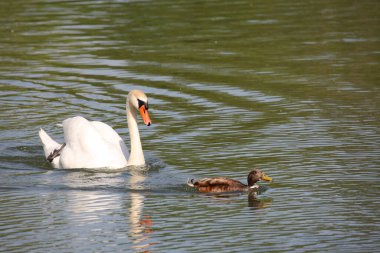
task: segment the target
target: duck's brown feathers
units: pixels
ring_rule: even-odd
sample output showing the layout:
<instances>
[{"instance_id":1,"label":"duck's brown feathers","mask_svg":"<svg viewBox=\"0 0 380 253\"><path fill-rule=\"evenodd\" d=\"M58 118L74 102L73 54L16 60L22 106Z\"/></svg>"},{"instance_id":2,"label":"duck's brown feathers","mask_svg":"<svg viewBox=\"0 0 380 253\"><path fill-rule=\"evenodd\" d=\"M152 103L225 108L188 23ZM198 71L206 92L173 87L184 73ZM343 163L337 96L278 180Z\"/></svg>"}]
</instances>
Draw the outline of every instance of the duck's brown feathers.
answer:
<instances>
[{"instance_id":1,"label":"duck's brown feathers","mask_svg":"<svg viewBox=\"0 0 380 253\"><path fill-rule=\"evenodd\" d=\"M215 193L233 191L246 191L249 189L255 189L257 190L259 186L255 183L261 180L267 181L271 182L273 180L268 176L266 175L258 169L254 169L248 174L247 179L248 185L244 184L239 181L232 179L223 177L207 178L198 180L192 179L188 181L188 185L197 189L201 192L210 192Z\"/></svg>"},{"instance_id":2,"label":"duck's brown feathers","mask_svg":"<svg viewBox=\"0 0 380 253\"><path fill-rule=\"evenodd\" d=\"M232 179L221 177L218 177L214 178L208 178L197 180L196 181L193 179L188 182L189 185L194 187L196 188L201 192L213 192L215 193L231 191L243 191L247 190L247 185L244 184L239 181Z\"/></svg>"}]
</instances>

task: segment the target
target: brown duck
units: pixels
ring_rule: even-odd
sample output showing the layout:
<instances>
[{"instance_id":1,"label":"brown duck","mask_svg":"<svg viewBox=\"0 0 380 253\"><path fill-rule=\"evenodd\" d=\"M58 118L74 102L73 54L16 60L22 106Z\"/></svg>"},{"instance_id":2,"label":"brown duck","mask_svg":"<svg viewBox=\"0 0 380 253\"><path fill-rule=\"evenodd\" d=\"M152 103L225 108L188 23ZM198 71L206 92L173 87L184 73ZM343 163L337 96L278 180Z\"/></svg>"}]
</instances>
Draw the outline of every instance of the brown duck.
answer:
<instances>
[{"instance_id":1,"label":"brown duck","mask_svg":"<svg viewBox=\"0 0 380 253\"><path fill-rule=\"evenodd\" d=\"M250 189L257 189L260 187L256 183L261 180L271 182L272 178L264 174L260 169L254 169L248 174L247 179L248 185L244 184L239 181L232 179L223 177L207 178L197 180L193 179L188 180L187 184L192 187L196 188L198 191L206 193L216 193L232 191L247 191Z\"/></svg>"}]
</instances>

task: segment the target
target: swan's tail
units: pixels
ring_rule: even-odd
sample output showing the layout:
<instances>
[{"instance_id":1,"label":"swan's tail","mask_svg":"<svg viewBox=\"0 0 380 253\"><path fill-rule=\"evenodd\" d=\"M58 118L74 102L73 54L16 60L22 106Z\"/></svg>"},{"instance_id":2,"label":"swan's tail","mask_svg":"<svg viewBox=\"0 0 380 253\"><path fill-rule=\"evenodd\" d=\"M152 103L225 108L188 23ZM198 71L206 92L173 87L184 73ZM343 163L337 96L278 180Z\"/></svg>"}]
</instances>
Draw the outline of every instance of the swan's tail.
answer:
<instances>
[{"instance_id":1,"label":"swan's tail","mask_svg":"<svg viewBox=\"0 0 380 253\"><path fill-rule=\"evenodd\" d=\"M57 150L61 150L62 145L53 140L43 129L40 129L39 134L43 146L45 157L48 160L52 163L53 167L57 168L59 163L59 156L56 156L51 159L52 156L51 155Z\"/></svg>"}]
</instances>

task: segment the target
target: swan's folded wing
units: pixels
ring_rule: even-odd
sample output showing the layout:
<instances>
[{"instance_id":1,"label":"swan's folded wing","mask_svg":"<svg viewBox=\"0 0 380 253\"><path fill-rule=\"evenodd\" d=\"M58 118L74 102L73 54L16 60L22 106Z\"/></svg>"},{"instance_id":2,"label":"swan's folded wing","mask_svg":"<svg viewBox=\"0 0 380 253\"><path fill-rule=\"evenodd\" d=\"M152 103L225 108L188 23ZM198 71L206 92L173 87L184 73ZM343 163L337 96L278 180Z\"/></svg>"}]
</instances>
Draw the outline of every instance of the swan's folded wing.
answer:
<instances>
[{"instance_id":1,"label":"swan's folded wing","mask_svg":"<svg viewBox=\"0 0 380 253\"><path fill-rule=\"evenodd\" d=\"M126 158L127 150L119 135L109 126L101 122L93 123L82 117L77 116L63 121L63 126L65 142L67 146L61 156L62 167L67 168L90 168L111 167L120 168L126 166L127 162Z\"/></svg>"},{"instance_id":2,"label":"swan's folded wing","mask_svg":"<svg viewBox=\"0 0 380 253\"><path fill-rule=\"evenodd\" d=\"M106 141L110 143L114 146L120 146L121 149L127 160L129 156L129 154L128 149L125 144L121 137L119 135L113 128L106 124L102 122L98 121L91 121L92 126L93 126Z\"/></svg>"}]
</instances>

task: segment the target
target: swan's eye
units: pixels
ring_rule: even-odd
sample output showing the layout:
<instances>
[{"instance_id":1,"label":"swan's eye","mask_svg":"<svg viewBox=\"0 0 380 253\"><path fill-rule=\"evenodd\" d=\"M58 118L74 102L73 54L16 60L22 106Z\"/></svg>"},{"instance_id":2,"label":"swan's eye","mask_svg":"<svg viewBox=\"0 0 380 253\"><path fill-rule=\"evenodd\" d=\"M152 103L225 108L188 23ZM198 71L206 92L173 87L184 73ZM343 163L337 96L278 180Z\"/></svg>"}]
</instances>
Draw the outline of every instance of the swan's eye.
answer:
<instances>
[{"instance_id":1,"label":"swan's eye","mask_svg":"<svg viewBox=\"0 0 380 253\"><path fill-rule=\"evenodd\" d=\"M148 102L145 102L139 99L137 99L138 101L138 107L141 108L143 106L145 106L145 109L148 110L149 109Z\"/></svg>"}]
</instances>

